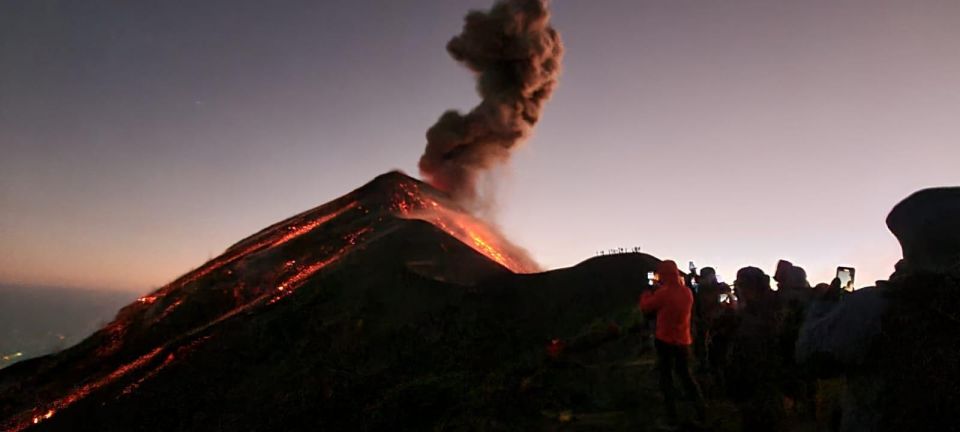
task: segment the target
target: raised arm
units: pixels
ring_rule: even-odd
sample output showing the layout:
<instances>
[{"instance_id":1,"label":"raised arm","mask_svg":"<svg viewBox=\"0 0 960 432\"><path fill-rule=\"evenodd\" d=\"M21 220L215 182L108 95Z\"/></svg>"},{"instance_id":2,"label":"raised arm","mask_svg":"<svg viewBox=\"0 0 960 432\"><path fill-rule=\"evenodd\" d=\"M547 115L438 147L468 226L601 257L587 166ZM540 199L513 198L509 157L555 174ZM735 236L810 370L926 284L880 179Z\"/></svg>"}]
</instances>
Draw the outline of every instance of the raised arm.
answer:
<instances>
[{"instance_id":1,"label":"raised arm","mask_svg":"<svg viewBox=\"0 0 960 432\"><path fill-rule=\"evenodd\" d=\"M645 291L641 296L639 307L644 313L654 312L660 308L660 303L661 303L663 288L659 289Z\"/></svg>"}]
</instances>

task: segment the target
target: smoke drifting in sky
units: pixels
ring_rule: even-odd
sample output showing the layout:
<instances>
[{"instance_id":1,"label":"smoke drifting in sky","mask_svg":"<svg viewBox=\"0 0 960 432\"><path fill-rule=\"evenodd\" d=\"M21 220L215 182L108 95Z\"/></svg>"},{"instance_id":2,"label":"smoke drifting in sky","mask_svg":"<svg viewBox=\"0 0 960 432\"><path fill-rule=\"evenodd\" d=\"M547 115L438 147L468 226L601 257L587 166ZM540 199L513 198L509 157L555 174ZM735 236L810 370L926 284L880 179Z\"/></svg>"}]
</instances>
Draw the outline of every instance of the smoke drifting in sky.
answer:
<instances>
[{"instance_id":1,"label":"smoke drifting in sky","mask_svg":"<svg viewBox=\"0 0 960 432\"><path fill-rule=\"evenodd\" d=\"M420 171L429 182L469 208L478 206L478 182L482 173L507 160L513 150L527 138L540 117L543 105L551 95L558 79L563 48L558 32L550 26L547 0L499 0L489 12L473 11L466 16L462 33L448 42L447 50L453 58L477 74L477 89L483 101L466 114L452 110L445 112L427 132L427 146L419 162Z\"/></svg>"}]
</instances>

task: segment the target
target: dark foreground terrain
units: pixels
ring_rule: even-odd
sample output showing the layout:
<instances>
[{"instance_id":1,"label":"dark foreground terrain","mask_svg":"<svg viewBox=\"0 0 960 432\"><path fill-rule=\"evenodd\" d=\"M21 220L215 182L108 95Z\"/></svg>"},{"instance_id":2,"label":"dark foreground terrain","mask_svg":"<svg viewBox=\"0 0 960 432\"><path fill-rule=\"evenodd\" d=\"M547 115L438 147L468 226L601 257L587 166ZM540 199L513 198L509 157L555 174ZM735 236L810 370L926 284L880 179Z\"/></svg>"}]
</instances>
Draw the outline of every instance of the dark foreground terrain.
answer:
<instances>
[{"instance_id":1,"label":"dark foreground terrain","mask_svg":"<svg viewBox=\"0 0 960 432\"><path fill-rule=\"evenodd\" d=\"M635 309L637 298L657 260L641 253L594 258L569 269L518 275L507 268L529 264L491 231L482 230L424 184L392 172L337 200L273 226L241 242L193 272L122 309L116 319L82 343L56 354L20 363L0 371L0 424L3 430L177 431L189 430L652 430L661 409L646 325ZM735 428L725 402L714 401L711 414L714 429Z\"/></svg>"}]
</instances>

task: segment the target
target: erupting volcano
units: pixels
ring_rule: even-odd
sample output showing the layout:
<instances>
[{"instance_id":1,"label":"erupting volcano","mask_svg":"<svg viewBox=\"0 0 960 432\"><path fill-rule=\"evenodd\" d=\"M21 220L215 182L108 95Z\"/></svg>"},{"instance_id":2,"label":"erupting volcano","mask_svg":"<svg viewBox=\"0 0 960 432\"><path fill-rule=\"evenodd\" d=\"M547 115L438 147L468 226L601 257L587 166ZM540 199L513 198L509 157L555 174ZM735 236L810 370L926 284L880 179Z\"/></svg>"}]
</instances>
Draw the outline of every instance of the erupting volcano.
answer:
<instances>
[{"instance_id":1,"label":"erupting volcano","mask_svg":"<svg viewBox=\"0 0 960 432\"><path fill-rule=\"evenodd\" d=\"M114 321L83 343L63 354L42 360L45 370L66 367L83 379L80 385L44 385L46 375L42 373L27 380L38 389L31 404L22 404L23 399L5 401L0 417L9 417L2 429L17 431L49 419L95 392L113 386L122 395L130 392L198 344L202 344L213 327L237 316L271 306L295 292L325 270L333 266L406 231L427 229L415 221L427 221L438 231L420 239L431 243L425 248L408 248L404 256L405 264L416 268L418 273L445 279L450 277L429 274L444 267L440 261L463 259L464 245L493 262L475 259L473 268L466 269L462 262L454 277L465 283L476 283L469 278L508 272L525 273L537 271L538 267L525 253L430 186L398 172L391 172L336 200L273 225L227 249L224 253L166 286L124 308ZM12 397L9 378L19 370L13 366L0 383L0 393L4 399ZM433 247L441 247L447 256L435 253ZM177 335L171 340L167 339L172 332Z\"/></svg>"},{"instance_id":2,"label":"erupting volcano","mask_svg":"<svg viewBox=\"0 0 960 432\"><path fill-rule=\"evenodd\" d=\"M328 427L334 429L418 429L408 393L424 385L442 387L426 392L446 415L458 415L448 405L459 398L483 405L503 399L495 394L469 395L468 388L480 385L491 370L509 371L503 359L540 352L540 340L582 327L600 313L628 303L654 259L638 255L627 265L598 277L590 268L535 276L539 266L493 227L470 214L483 206L476 182L483 173L508 159L511 151L529 136L556 84L563 50L559 35L550 25L546 0L500 0L487 12L475 11L467 15L462 33L448 42L447 51L476 74L481 103L465 115L448 110L427 133L427 147L418 165L428 184L396 172L385 174L347 195L273 225L228 248L222 255L120 310L115 320L75 347L53 355L19 363L0 372L0 428L17 432L32 428L56 430L209 429L213 418L223 429L279 429ZM395 422L398 415L408 418L406 426Z\"/></svg>"}]
</instances>

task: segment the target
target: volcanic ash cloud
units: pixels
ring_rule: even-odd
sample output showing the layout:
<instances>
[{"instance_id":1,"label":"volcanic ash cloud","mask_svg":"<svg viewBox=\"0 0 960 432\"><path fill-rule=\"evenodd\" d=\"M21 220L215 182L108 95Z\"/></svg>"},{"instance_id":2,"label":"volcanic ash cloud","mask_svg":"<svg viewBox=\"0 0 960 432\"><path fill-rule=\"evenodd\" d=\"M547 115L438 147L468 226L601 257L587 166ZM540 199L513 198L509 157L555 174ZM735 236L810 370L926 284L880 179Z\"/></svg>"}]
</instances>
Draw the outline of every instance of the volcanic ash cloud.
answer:
<instances>
[{"instance_id":1,"label":"volcanic ash cloud","mask_svg":"<svg viewBox=\"0 0 960 432\"><path fill-rule=\"evenodd\" d=\"M452 110L445 112L427 132L427 146L419 162L420 171L427 181L470 209L478 206L478 181L482 173L508 160L512 151L528 137L540 116L543 105L551 95L558 79L563 48L559 33L550 26L547 0L499 0L489 12L473 11L466 16L462 33L449 41L446 48L452 57L477 74L477 91L483 100L467 114Z\"/></svg>"}]
</instances>

